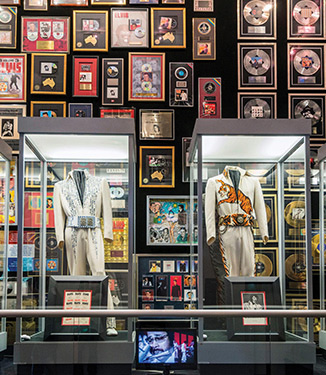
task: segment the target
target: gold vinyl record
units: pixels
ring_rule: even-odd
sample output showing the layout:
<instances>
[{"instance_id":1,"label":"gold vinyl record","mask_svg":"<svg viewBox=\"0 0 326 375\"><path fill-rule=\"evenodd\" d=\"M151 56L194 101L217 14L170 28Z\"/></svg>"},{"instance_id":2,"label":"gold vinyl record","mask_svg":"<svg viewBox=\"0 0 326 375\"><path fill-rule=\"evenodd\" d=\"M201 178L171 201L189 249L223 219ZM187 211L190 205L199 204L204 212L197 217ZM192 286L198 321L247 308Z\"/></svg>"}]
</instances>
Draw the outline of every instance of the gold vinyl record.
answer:
<instances>
[{"instance_id":1,"label":"gold vinyl record","mask_svg":"<svg viewBox=\"0 0 326 375\"><path fill-rule=\"evenodd\" d=\"M300 1L294 6L293 11L293 16L297 23L304 26L310 26L316 23L320 17L320 10L317 4L313 1L307 0L302 0L304 1Z\"/></svg>"},{"instance_id":2,"label":"gold vinyl record","mask_svg":"<svg viewBox=\"0 0 326 375\"><path fill-rule=\"evenodd\" d=\"M297 228L304 227L305 225L305 202L303 201L293 201L286 206L284 212L285 221L291 226Z\"/></svg>"},{"instance_id":3,"label":"gold vinyl record","mask_svg":"<svg viewBox=\"0 0 326 375\"><path fill-rule=\"evenodd\" d=\"M288 278L294 281L296 281L301 282L306 280L306 258L304 254L291 254L285 261L285 271Z\"/></svg>"},{"instance_id":4,"label":"gold vinyl record","mask_svg":"<svg viewBox=\"0 0 326 375\"><path fill-rule=\"evenodd\" d=\"M262 25L267 22L270 16L271 5L268 3L261 1L257 0L253 0L253 1L248 2L245 6L243 10L243 15L245 19L249 24L254 25Z\"/></svg>"},{"instance_id":5,"label":"gold vinyl record","mask_svg":"<svg viewBox=\"0 0 326 375\"><path fill-rule=\"evenodd\" d=\"M297 52L294 57L293 63L295 68L298 73L303 75L306 76L310 76L316 73L320 68L321 64L319 56L313 51L308 49L302 49Z\"/></svg>"},{"instance_id":6,"label":"gold vinyl record","mask_svg":"<svg viewBox=\"0 0 326 375\"><path fill-rule=\"evenodd\" d=\"M255 271L256 276L271 276L273 271L273 265L271 260L266 255L262 254L257 254L256 252L255 257L256 273Z\"/></svg>"},{"instance_id":7,"label":"gold vinyl record","mask_svg":"<svg viewBox=\"0 0 326 375\"><path fill-rule=\"evenodd\" d=\"M248 73L253 75L257 75L257 76L265 74L270 68L271 64L271 61L269 55L264 51L260 49L253 49L246 54L244 58L244 66Z\"/></svg>"},{"instance_id":8,"label":"gold vinyl record","mask_svg":"<svg viewBox=\"0 0 326 375\"><path fill-rule=\"evenodd\" d=\"M271 110L269 104L264 100L260 99L256 98L258 99L252 99L245 104L244 109L244 118L270 118L271 116Z\"/></svg>"},{"instance_id":9,"label":"gold vinyl record","mask_svg":"<svg viewBox=\"0 0 326 375\"><path fill-rule=\"evenodd\" d=\"M301 100L295 107L295 118L302 118L306 119L311 120L313 126L314 125L321 121L322 115L322 111L320 107L315 101L310 99L305 99L307 100Z\"/></svg>"}]
</instances>

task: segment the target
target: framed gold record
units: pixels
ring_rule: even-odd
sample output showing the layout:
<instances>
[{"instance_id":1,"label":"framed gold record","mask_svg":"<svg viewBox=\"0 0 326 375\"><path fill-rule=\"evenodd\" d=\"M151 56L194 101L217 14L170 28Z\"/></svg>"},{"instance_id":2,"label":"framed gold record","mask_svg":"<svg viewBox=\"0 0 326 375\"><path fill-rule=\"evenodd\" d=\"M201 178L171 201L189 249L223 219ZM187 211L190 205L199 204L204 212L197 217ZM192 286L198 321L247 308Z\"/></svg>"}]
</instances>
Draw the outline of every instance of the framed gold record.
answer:
<instances>
[{"instance_id":1,"label":"framed gold record","mask_svg":"<svg viewBox=\"0 0 326 375\"><path fill-rule=\"evenodd\" d=\"M263 277L278 276L278 248L255 247L255 277Z\"/></svg>"},{"instance_id":2,"label":"framed gold record","mask_svg":"<svg viewBox=\"0 0 326 375\"><path fill-rule=\"evenodd\" d=\"M306 239L306 230L305 228L306 216L305 199L304 194L293 195L295 194L290 195L284 194L284 207L285 239L286 242L297 243L304 243Z\"/></svg>"},{"instance_id":3,"label":"framed gold record","mask_svg":"<svg viewBox=\"0 0 326 375\"><path fill-rule=\"evenodd\" d=\"M278 241L278 229L277 198L276 194L264 194L264 199L267 218L267 222L269 238L269 243ZM255 219L253 229L254 239L256 243L263 242L262 238L261 238L259 229L257 221Z\"/></svg>"}]
</instances>

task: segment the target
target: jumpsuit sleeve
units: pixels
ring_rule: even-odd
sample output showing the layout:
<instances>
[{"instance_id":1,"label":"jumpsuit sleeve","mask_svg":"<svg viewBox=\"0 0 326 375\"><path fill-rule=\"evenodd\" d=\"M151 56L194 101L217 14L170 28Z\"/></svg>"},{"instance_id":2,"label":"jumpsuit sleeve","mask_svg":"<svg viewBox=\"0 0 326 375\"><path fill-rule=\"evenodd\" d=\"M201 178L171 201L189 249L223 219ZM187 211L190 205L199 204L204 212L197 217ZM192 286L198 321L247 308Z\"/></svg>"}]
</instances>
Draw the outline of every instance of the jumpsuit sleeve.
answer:
<instances>
[{"instance_id":1,"label":"jumpsuit sleeve","mask_svg":"<svg viewBox=\"0 0 326 375\"><path fill-rule=\"evenodd\" d=\"M255 179L254 201L254 208L256 215L256 219L257 219L262 239L265 237L269 238L268 237L267 215L266 213L265 204L262 191L261 186L258 179Z\"/></svg>"},{"instance_id":2,"label":"jumpsuit sleeve","mask_svg":"<svg viewBox=\"0 0 326 375\"><path fill-rule=\"evenodd\" d=\"M56 185L55 183L53 196L54 198L54 211L55 225L55 229L57 241L59 243L64 241L64 232L65 222L66 216L63 209L61 199L61 192L60 188L57 183Z\"/></svg>"},{"instance_id":3,"label":"jumpsuit sleeve","mask_svg":"<svg viewBox=\"0 0 326 375\"><path fill-rule=\"evenodd\" d=\"M112 206L111 201L110 190L108 182L104 179L102 181L102 212L104 228L104 238L108 240L113 241L113 230L112 211Z\"/></svg>"},{"instance_id":4,"label":"jumpsuit sleeve","mask_svg":"<svg viewBox=\"0 0 326 375\"><path fill-rule=\"evenodd\" d=\"M215 241L216 237L216 220L215 216L216 204L216 186L215 182L213 178L212 178L210 179L209 179L206 186L205 197L205 218L206 226L207 240L207 244L210 245Z\"/></svg>"}]
</instances>

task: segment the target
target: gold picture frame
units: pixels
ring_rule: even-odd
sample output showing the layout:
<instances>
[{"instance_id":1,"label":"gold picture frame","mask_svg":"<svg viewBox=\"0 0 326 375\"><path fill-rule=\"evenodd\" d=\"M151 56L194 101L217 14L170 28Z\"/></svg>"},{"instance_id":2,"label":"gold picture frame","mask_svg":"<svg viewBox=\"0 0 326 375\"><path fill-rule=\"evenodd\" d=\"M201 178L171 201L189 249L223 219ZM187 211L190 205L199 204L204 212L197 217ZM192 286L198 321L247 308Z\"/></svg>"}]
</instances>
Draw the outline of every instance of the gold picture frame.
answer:
<instances>
[{"instance_id":1,"label":"gold picture frame","mask_svg":"<svg viewBox=\"0 0 326 375\"><path fill-rule=\"evenodd\" d=\"M54 102L50 101L31 101L30 116L31 117L66 117L66 102L64 101L56 101ZM46 116L45 112L50 112L54 112L54 109L58 109L58 110L62 109L62 116L58 116L49 114L49 113ZM43 115L39 116L35 115L34 111L36 106L40 107L40 111L44 111ZM50 108L52 105L52 109Z\"/></svg>"}]
</instances>

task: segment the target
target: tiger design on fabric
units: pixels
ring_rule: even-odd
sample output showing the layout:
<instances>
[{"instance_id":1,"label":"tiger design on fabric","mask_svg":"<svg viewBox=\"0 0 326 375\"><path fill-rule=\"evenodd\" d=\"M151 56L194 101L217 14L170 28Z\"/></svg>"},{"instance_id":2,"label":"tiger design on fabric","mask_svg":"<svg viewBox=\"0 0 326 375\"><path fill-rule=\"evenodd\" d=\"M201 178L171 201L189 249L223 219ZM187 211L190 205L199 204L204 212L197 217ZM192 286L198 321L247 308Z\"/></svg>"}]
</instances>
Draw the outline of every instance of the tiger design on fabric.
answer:
<instances>
[{"instance_id":1,"label":"tiger design on fabric","mask_svg":"<svg viewBox=\"0 0 326 375\"><path fill-rule=\"evenodd\" d=\"M251 202L251 201L247 196L242 193L240 189L238 191L238 197L235 190L233 186L227 184L221 180L217 180L218 183L220 183L220 187L218 191L218 194L222 197L227 197L217 202L219 206L223 203L240 203L240 205L241 209L249 215L252 215L253 209Z\"/></svg>"}]
</instances>

